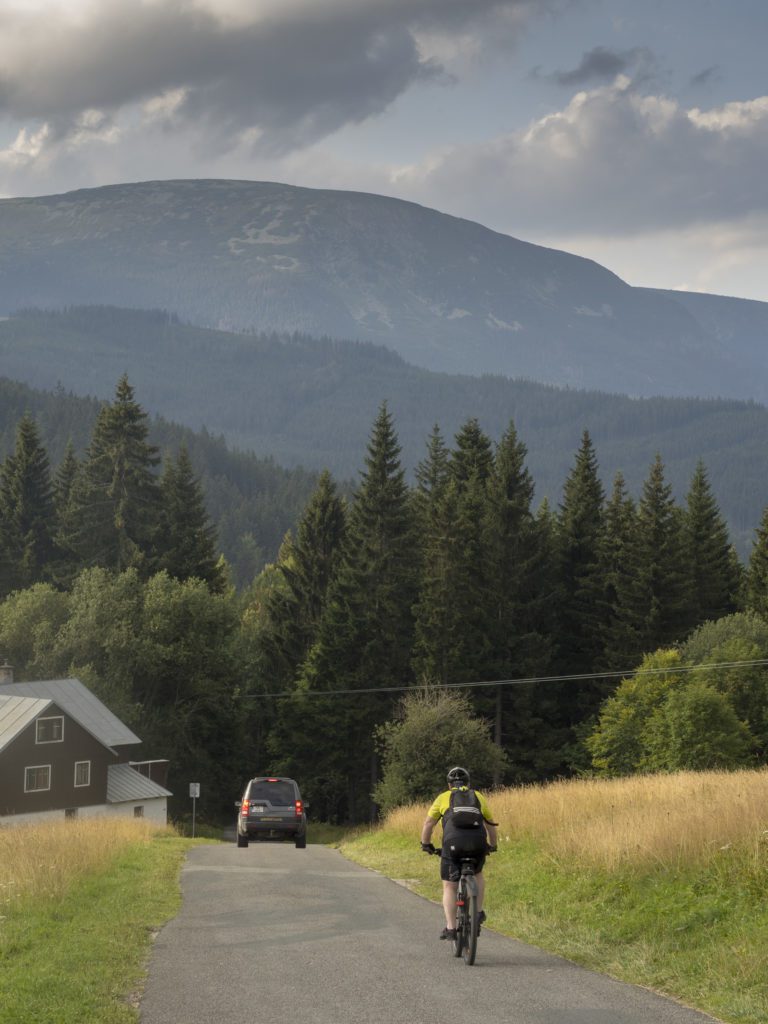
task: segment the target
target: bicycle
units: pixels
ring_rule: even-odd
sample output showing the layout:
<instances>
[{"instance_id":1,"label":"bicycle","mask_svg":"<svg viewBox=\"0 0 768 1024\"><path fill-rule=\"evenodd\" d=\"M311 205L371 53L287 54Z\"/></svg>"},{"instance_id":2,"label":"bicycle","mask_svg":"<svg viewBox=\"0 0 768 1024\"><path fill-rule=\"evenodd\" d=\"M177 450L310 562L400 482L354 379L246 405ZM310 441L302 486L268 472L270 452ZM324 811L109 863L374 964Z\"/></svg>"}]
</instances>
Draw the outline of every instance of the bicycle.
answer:
<instances>
[{"instance_id":1,"label":"bicycle","mask_svg":"<svg viewBox=\"0 0 768 1024\"><path fill-rule=\"evenodd\" d=\"M475 875L475 858L471 856L461 857L461 874L457 885L456 908L456 936L453 941L454 957L463 957L465 965L474 965L480 928L479 919L477 885Z\"/></svg>"},{"instance_id":2,"label":"bicycle","mask_svg":"<svg viewBox=\"0 0 768 1024\"><path fill-rule=\"evenodd\" d=\"M461 871L457 885L456 904L456 935L452 942L454 957L463 957L465 964L473 965L476 958L477 942L480 929L477 884L475 876L476 857L469 855L460 857ZM433 847L428 852L439 857L442 849Z\"/></svg>"}]
</instances>

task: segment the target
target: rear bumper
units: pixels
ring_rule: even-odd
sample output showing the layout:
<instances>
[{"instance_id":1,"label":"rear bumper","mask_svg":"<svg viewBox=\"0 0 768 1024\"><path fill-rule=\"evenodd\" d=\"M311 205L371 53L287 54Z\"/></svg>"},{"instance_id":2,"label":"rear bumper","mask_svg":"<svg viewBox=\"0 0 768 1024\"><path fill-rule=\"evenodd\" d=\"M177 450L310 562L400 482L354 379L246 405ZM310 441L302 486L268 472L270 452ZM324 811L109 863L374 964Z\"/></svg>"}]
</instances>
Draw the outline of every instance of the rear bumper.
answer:
<instances>
[{"instance_id":1,"label":"rear bumper","mask_svg":"<svg viewBox=\"0 0 768 1024\"><path fill-rule=\"evenodd\" d=\"M252 841L293 841L298 838L302 838L306 833L306 823L302 821L290 822L276 822L272 823L260 821L250 821L246 822L238 822L237 830L240 835L245 836Z\"/></svg>"}]
</instances>

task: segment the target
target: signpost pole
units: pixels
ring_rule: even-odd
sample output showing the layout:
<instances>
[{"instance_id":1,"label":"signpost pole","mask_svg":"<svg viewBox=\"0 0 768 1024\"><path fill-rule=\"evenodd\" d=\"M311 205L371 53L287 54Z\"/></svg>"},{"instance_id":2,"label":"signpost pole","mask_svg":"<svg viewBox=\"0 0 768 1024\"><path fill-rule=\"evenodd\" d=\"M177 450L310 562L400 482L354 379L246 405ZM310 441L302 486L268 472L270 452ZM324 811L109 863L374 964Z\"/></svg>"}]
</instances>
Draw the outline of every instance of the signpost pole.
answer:
<instances>
[{"instance_id":1,"label":"signpost pole","mask_svg":"<svg viewBox=\"0 0 768 1024\"><path fill-rule=\"evenodd\" d=\"M192 799L192 838L195 838L196 808L196 799L200 794L200 783L190 783L189 790L190 796Z\"/></svg>"}]
</instances>

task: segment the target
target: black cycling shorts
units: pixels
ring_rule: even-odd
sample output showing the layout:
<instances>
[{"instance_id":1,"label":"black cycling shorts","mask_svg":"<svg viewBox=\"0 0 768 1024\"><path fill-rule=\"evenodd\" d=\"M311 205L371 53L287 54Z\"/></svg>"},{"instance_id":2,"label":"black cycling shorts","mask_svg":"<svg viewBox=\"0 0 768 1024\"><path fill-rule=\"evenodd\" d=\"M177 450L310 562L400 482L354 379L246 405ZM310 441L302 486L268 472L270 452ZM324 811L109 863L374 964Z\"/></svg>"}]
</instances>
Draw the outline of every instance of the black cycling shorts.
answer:
<instances>
[{"instance_id":1,"label":"black cycling shorts","mask_svg":"<svg viewBox=\"0 0 768 1024\"><path fill-rule=\"evenodd\" d=\"M450 856L446 857L441 855L440 864L440 877L444 881L458 882L461 874L461 859ZM482 873L486 857L486 852L475 854L471 854L475 863L474 868L476 876Z\"/></svg>"}]
</instances>

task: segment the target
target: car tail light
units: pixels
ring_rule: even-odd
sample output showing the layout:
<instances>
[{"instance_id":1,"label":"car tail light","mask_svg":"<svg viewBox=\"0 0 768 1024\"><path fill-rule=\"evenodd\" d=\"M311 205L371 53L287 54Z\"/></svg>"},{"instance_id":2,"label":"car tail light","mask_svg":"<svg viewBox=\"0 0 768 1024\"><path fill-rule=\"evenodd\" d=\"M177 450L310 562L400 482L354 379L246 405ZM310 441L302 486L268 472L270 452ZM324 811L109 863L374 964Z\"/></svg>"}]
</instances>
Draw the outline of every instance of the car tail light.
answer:
<instances>
[{"instance_id":1,"label":"car tail light","mask_svg":"<svg viewBox=\"0 0 768 1024\"><path fill-rule=\"evenodd\" d=\"M279 781L279 779L275 778L267 778L266 782L274 783Z\"/></svg>"},{"instance_id":2,"label":"car tail light","mask_svg":"<svg viewBox=\"0 0 768 1024\"><path fill-rule=\"evenodd\" d=\"M301 800L296 800L295 803L296 816L301 817L303 810L303 804Z\"/></svg>"},{"instance_id":3,"label":"car tail light","mask_svg":"<svg viewBox=\"0 0 768 1024\"><path fill-rule=\"evenodd\" d=\"M249 808L250 802L248 799L243 799L241 807L241 813L247 816L249 812Z\"/></svg>"}]
</instances>

